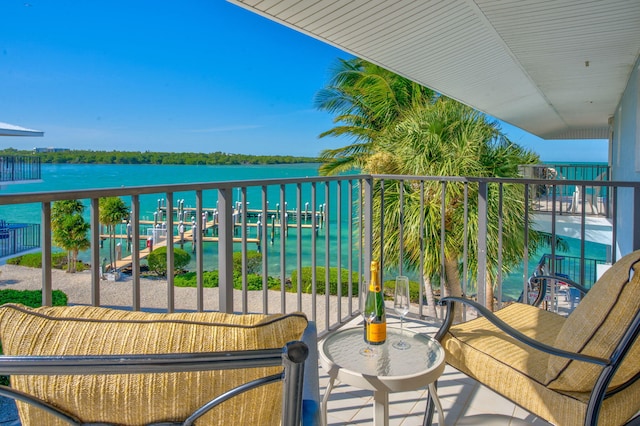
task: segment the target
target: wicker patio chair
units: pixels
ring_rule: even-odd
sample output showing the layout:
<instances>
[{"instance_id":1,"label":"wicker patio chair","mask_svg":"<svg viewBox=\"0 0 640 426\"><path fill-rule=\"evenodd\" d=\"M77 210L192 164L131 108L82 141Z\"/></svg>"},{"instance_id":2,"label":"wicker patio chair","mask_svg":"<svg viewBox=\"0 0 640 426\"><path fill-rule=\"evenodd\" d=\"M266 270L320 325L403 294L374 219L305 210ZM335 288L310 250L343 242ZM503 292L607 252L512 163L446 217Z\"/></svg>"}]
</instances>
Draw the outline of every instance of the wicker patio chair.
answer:
<instances>
[{"instance_id":1,"label":"wicker patio chair","mask_svg":"<svg viewBox=\"0 0 640 426\"><path fill-rule=\"evenodd\" d=\"M0 307L0 337L4 354L0 359L0 374L11 374L11 387L0 387L0 394L16 399L21 422L25 425L76 425L99 424L136 425L217 425L236 424L259 425L299 425L304 415L306 425L317 422L319 391L305 391L304 396L318 399L303 402L303 384L317 385L316 333L314 325L301 313L282 315L238 315L218 313L146 313L85 306L31 308L9 304Z\"/></svg>"},{"instance_id":2,"label":"wicker patio chair","mask_svg":"<svg viewBox=\"0 0 640 426\"><path fill-rule=\"evenodd\" d=\"M442 299L448 307L444 323L436 336L445 349L447 363L542 419L557 425L607 425L640 424L640 345L637 338L640 331L640 250L619 259L593 286L571 314L567 318L523 303L515 303L493 313L474 301L453 297ZM483 317L453 326L453 310L457 304L469 305L476 309ZM430 422L433 407L428 406L424 422Z\"/></svg>"}]
</instances>

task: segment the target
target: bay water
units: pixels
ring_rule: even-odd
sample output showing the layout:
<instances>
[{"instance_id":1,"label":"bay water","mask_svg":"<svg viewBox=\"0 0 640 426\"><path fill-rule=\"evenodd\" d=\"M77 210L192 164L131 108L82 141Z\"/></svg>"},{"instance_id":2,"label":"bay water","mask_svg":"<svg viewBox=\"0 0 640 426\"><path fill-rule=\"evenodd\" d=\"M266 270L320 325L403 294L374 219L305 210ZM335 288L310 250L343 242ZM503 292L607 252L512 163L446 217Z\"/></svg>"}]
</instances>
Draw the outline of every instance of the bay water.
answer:
<instances>
[{"instance_id":1,"label":"bay water","mask_svg":"<svg viewBox=\"0 0 640 426\"><path fill-rule=\"evenodd\" d=\"M77 164L42 164L42 182L3 186L0 192L4 194L13 193L106 188L175 184L184 183L304 177L318 176L318 164L304 164L220 166L168 165ZM15 206L0 206L0 217L9 222L32 223L40 223L40 204L35 204ZM523 265L504 278L503 287L503 299L517 298L522 290L523 276ZM280 257L278 242L270 245L266 244L269 273L276 276L280 275ZM158 196L140 196L141 206L140 220L152 220L157 207ZM205 244L204 264L206 270L217 269L217 244ZM586 258L606 259L607 246L588 242L585 244ZM295 269L296 245L292 242L287 245L287 261L288 269ZM565 255L580 256L580 240L566 238L570 250ZM544 253L549 250L542 249L539 253L531 253L528 269L531 273ZM310 255L310 231L303 238L303 254L306 260ZM317 246L318 265L322 265L324 258L324 243L320 240ZM343 233L341 242L345 266L347 250L351 250L347 242L348 236ZM248 208L260 208L259 194L255 194L248 199L254 202ZM195 207L195 200L185 198L185 207ZM323 202L323 191L318 191L318 204ZM87 262L90 254L82 253L81 258ZM195 268L195 255L191 264L188 269ZM312 201L303 195L303 204ZM192 244L186 243L185 250L190 251ZM338 243L333 235L330 244ZM288 205L290 209L295 207L294 201ZM258 247L249 245L249 251ZM295 235L291 235L291 241L295 241ZM180 194L175 194L176 199L180 199ZM280 200L275 193L273 199ZM204 202L206 208L213 207ZM268 208L276 208L273 204ZM189 196L193 198L193 192Z\"/></svg>"}]
</instances>

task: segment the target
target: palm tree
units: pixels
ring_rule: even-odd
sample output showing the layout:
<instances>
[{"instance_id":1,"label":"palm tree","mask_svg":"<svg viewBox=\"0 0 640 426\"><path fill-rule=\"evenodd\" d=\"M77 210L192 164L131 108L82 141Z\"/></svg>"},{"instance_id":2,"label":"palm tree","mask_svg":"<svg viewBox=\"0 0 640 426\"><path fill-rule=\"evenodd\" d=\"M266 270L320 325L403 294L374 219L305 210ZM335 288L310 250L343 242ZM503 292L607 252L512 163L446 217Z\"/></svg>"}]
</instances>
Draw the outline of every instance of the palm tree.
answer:
<instances>
[{"instance_id":1,"label":"palm tree","mask_svg":"<svg viewBox=\"0 0 640 426\"><path fill-rule=\"evenodd\" d=\"M53 202L52 211L51 217L54 243L67 251L67 272L74 273L77 269L77 264L79 251L84 250L90 247L90 241L87 235L90 226L85 220L82 215L84 211L84 206L79 200L65 200Z\"/></svg>"},{"instance_id":2,"label":"palm tree","mask_svg":"<svg viewBox=\"0 0 640 426\"><path fill-rule=\"evenodd\" d=\"M497 123L489 120L482 114L451 99L442 97L432 104L412 111L403 119L380 134L376 144L377 154L370 157L366 166L367 172L430 176L518 177L518 165L538 162L537 156L512 143L501 133ZM445 295L462 296L459 270L464 241L464 185L452 183L446 186L444 211L441 206L442 183L430 180L421 187L415 182L385 182L384 194L385 242L384 252L388 262L397 264L400 243L404 245L405 263L414 267L420 264L421 251L420 214L424 215L425 232L424 245L424 282L430 282L431 277L441 275L440 264L444 264L444 274L441 278ZM522 185L502 185L503 206L502 269L506 272L521 261L524 238L524 217L525 199ZM478 185L468 185L468 257L470 269L477 268L477 234L478 214L477 207ZM487 306L493 307L493 286L497 272L498 234L497 221L489 221L488 235ZM497 218L499 205L499 187L489 186L488 207L490 217ZM404 192L404 241L399 241L397 224L400 219L400 191ZM440 258L440 232L443 213L445 228L444 260ZM528 231L532 249L540 240L540 233ZM422 213L420 207L421 190L425 201ZM373 229L379 231L379 223Z\"/></svg>"},{"instance_id":3,"label":"palm tree","mask_svg":"<svg viewBox=\"0 0 640 426\"><path fill-rule=\"evenodd\" d=\"M333 122L341 124L319 135L322 137L332 136L336 137L345 136L353 138L353 143L342 148L323 150L320 155L322 162L320 173L324 175L330 175L356 168L362 168L369 155L375 152L374 144L379 133L391 124L396 122L406 111L432 102L436 95L434 91L359 58L348 60L339 60L328 85L317 93L315 103L317 108L336 115Z\"/></svg>"},{"instance_id":4,"label":"palm tree","mask_svg":"<svg viewBox=\"0 0 640 426\"><path fill-rule=\"evenodd\" d=\"M334 121L340 124L319 136L350 136L354 143L341 148L322 151L321 174L333 174L353 168L372 173L442 176L480 176L517 177L517 165L537 162L537 156L508 141L495 122L474 110L361 59L340 62L328 87L318 93L315 104L318 108L336 114ZM425 254L423 275L426 283L441 274L440 263L445 265L442 280L445 294L461 295L459 267L463 244L463 224L464 186L452 185L447 186L445 211L441 212L441 184L424 185ZM523 198L515 185L504 185L502 191L509 216L503 231L503 268L507 269L521 259L524 236L522 225ZM415 267L420 264L420 192L415 184L404 183L405 257L404 262ZM385 244L386 266L397 264L398 242L396 225L399 213L399 183L385 186ZM477 187L469 186L469 247L475 248L477 221ZM445 216L445 258L440 260L440 226L442 212ZM495 214L499 192L491 186L489 194L489 214ZM496 254L497 228L489 226L489 250ZM497 271L495 264L490 264L488 274L489 292L492 301L493 282ZM539 235L529 235L530 249L537 243ZM475 267L476 252L469 252L470 267ZM378 183L374 190L381 190ZM427 298L433 295L427 290Z\"/></svg>"},{"instance_id":5,"label":"palm tree","mask_svg":"<svg viewBox=\"0 0 640 426\"><path fill-rule=\"evenodd\" d=\"M107 197L99 199L99 219L100 223L106 226L109 236L109 252L110 268L114 269L113 259L115 258L115 250L116 226L129 216L129 209L119 197Z\"/></svg>"}]
</instances>

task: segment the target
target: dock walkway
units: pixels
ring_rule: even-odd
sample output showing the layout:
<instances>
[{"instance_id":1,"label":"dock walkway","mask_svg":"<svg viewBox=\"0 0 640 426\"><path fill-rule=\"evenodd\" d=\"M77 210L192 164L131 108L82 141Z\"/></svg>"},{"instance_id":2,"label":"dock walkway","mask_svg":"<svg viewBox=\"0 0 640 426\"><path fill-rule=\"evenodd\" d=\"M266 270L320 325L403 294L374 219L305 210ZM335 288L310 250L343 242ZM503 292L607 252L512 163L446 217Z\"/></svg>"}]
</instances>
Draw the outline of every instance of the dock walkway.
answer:
<instances>
[{"instance_id":1,"label":"dock walkway","mask_svg":"<svg viewBox=\"0 0 640 426\"><path fill-rule=\"evenodd\" d=\"M158 241L154 241L152 247L147 246L139 250L139 260L145 259L150 253L152 249L156 249L167 245L167 238L163 235ZM181 239L180 235L173 236L173 242L174 246L186 243L193 242L193 230L184 231L184 237ZM115 261L115 269L118 270L131 266L133 257L130 255ZM218 242L219 238L215 236L201 236L203 242ZM260 244L260 238L246 238L246 243L251 243ZM129 236L122 234L117 234L115 239L122 239L126 240ZM243 242L243 238L234 236L233 241L237 243ZM140 235L139 240L146 240L150 237L146 235ZM110 236L106 234L101 234L99 238L106 239L110 238ZM162 231L166 231L164 228Z\"/></svg>"}]
</instances>

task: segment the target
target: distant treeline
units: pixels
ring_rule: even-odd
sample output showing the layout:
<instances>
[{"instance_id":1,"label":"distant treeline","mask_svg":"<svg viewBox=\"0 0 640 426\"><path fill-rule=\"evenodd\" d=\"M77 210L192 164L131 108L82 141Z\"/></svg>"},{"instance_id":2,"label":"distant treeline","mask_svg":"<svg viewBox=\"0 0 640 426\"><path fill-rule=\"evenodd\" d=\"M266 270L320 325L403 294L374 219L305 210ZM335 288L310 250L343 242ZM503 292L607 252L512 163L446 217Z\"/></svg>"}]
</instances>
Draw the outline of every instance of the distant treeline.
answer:
<instances>
[{"instance_id":1,"label":"distant treeline","mask_svg":"<svg viewBox=\"0 0 640 426\"><path fill-rule=\"evenodd\" d=\"M311 157L250 155L242 154L229 154L221 152L207 153L180 153L158 152L103 151L75 150L47 152L22 151L11 148L0 151L0 155L18 155L39 157L42 163L62 164L66 163L75 164L144 164L189 165L232 165L255 164L259 165L272 164L316 163L320 160Z\"/></svg>"}]
</instances>

